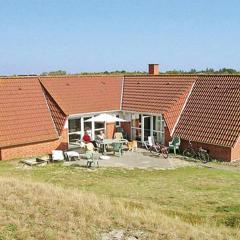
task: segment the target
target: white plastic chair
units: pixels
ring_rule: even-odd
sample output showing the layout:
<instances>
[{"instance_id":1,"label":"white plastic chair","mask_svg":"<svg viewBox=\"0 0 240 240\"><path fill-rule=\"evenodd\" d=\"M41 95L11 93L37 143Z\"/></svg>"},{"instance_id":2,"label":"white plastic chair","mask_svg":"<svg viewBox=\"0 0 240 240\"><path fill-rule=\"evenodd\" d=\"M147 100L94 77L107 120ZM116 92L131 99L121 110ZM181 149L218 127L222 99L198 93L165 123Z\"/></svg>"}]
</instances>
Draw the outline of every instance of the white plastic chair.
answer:
<instances>
[{"instance_id":1,"label":"white plastic chair","mask_svg":"<svg viewBox=\"0 0 240 240\"><path fill-rule=\"evenodd\" d=\"M144 142L144 144L147 150L149 150L151 152L153 151L158 152L158 145L156 145L154 138L152 136L148 136L148 141Z\"/></svg>"}]
</instances>

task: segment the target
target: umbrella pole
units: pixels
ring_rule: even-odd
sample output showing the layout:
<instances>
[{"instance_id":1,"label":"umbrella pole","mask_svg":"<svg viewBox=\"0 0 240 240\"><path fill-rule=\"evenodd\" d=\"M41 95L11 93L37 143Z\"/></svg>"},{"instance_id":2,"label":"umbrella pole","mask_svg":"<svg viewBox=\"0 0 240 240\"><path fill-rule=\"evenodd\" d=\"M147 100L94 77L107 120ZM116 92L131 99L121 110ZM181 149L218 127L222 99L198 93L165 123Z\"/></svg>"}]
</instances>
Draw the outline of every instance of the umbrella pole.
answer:
<instances>
[{"instance_id":1,"label":"umbrella pole","mask_svg":"<svg viewBox=\"0 0 240 240\"><path fill-rule=\"evenodd\" d=\"M105 135L107 139L107 125L105 120Z\"/></svg>"}]
</instances>

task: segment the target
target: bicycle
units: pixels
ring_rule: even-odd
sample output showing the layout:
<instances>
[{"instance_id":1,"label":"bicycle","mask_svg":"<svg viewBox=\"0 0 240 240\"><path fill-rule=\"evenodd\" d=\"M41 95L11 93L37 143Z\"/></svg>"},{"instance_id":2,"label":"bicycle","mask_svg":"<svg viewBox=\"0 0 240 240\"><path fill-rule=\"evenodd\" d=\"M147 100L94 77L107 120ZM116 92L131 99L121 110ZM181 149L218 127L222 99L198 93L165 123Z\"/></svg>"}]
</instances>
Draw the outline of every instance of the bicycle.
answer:
<instances>
[{"instance_id":1,"label":"bicycle","mask_svg":"<svg viewBox=\"0 0 240 240\"><path fill-rule=\"evenodd\" d=\"M158 154L163 156L163 158L166 158L164 159L168 158L169 150L168 152L168 147L164 146L166 145L161 144L157 144L158 146L158 150L159 148Z\"/></svg>"},{"instance_id":2,"label":"bicycle","mask_svg":"<svg viewBox=\"0 0 240 240\"><path fill-rule=\"evenodd\" d=\"M198 159L202 161L204 163L206 163L210 161L210 157L207 151L208 150L206 150L201 147L197 148L199 149L194 149L192 145L191 141L189 141L189 145L183 152L183 154L185 157Z\"/></svg>"},{"instance_id":3,"label":"bicycle","mask_svg":"<svg viewBox=\"0 0 240 240\"><path fill-rule=\"evenodd\" d=\"M148 141L145 141L144 144L146 149L151 153L159 156L162 155L164 159L168 158L168 153L169 155L168 149L169 148L164 145L159 143L157 143L155 142L153 137L148 137Z\"/></svg>"}]
</instances>

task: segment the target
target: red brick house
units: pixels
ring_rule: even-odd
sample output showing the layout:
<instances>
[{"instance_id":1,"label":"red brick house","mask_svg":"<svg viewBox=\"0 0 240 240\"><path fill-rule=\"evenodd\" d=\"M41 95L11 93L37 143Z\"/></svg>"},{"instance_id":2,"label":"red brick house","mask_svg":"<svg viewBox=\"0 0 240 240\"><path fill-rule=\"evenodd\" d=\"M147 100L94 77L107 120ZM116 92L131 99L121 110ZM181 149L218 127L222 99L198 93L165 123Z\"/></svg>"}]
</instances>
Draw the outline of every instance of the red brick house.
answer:
<instances>
[{"instance_id":1,"label":"red brick house","mask_svg":"<svg viewBox=\"0 0 240 240\"><path fill-rule=\"evenodd\" d=\"M39 155L49 153L54 149L65 149L75 146L76 140L80 139L85 128L89 129L93 139L100 130L104 130L104 124L84 121L102 112L106 112L117 115L128 120L121 126L127 131L130 138L135 139L141 142L151 135L161 142L167 144L175 134L180 137L183 149L190 139L196 147L201 146L207 149L212 156L227 161L240 160L240 76L200 75L158 75L158 65L152 64L149 68L149 74L144 76L73 76L0 78L0 160ZM107 124L108 137L112 137L115 128L115 124Z\"/></svg>"},{"instance_id":2,"label":"red brick house","mask_svg":"<svg viewBox=\"0 0 240 240\"><path fill-rule=\"evenodd\" d=\"M209 151L210 154L216 158L222 160L240 160L240 76L199 76L195 82L192 92L185 107L175 130L174 134L185 140L181 142L183 148L187 145L186 140L192 140L196 148L197 147L201 146Z\"/></svg>"},{"instance_id":3,"label":"red brick house","mask_svg":"<svg viewBox=\"0 0 240 240\"><path fill-rule=\"evenodd\" d=\"M91 128L94 138L94 133L103 129L102 123L85 123L84 120L101 112L107 112L118 113L121 107L122 77L116 76L101 76L79 77L67 76L65 77L30 77L8 78L0 78L0 160L25 157L26 156L35 156L51 152L54 149L67 149L72 136L77 136L80 138L85 128ZM109 137L113 134L114 128L114 124L107 124ZM70 123L70 128L67 127Z\"/></svg>"}]
</instances>

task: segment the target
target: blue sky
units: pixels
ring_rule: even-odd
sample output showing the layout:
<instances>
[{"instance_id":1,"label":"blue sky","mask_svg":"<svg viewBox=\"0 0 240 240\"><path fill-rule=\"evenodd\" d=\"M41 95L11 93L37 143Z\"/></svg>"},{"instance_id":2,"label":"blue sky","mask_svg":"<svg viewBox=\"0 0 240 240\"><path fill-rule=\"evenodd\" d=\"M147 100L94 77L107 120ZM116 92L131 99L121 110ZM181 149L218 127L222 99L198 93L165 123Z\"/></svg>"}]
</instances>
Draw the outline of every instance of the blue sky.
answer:
<instances>
[{"instance_id":1,"label":"blue sky","mask_svg":"<svg viewBox=\"0 0 240 240\"><path fill-rule=\"evenodd\" d=\"M192 68L201 69L211 67L216 69L224 67L234 68L240 70L240 0L234 0L93 0L15 0L8 1L0 0L0 74L28 74L61 69L71 73L87 71L108 71L117 70L140 71L147 70L147 63L159 63L161 70L178 69L188 70Z\"/></svg>"}]
</instances>

